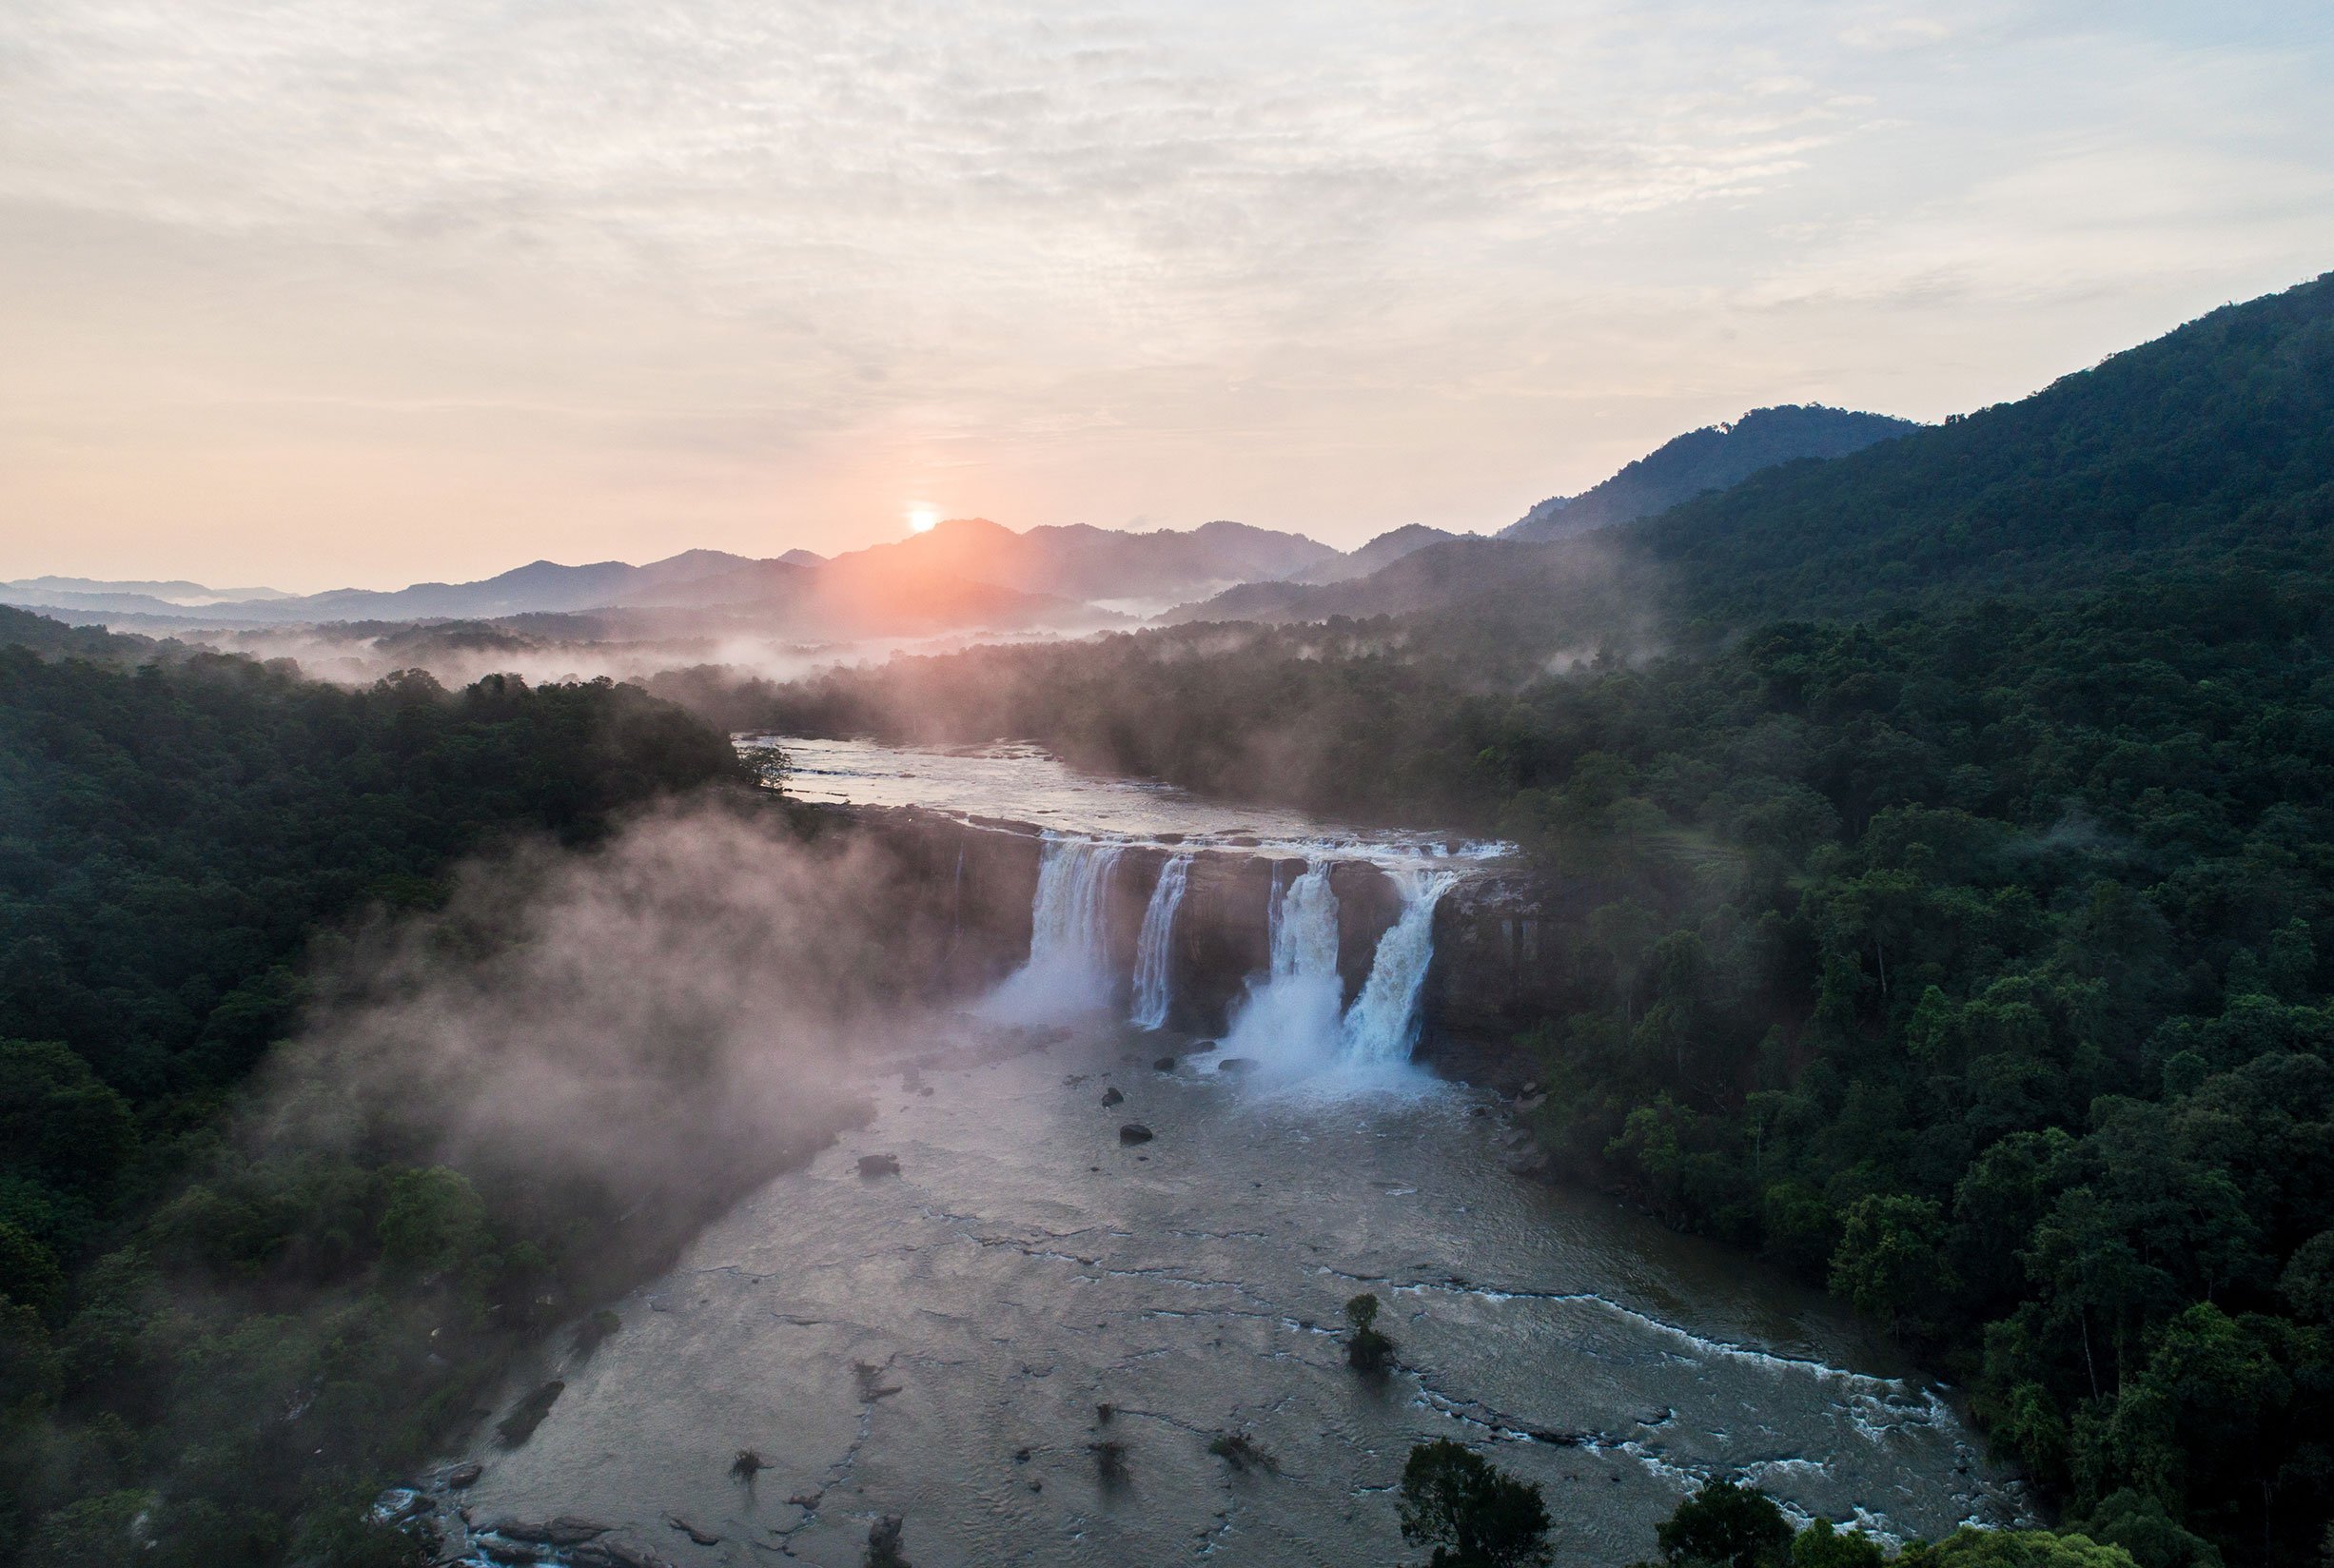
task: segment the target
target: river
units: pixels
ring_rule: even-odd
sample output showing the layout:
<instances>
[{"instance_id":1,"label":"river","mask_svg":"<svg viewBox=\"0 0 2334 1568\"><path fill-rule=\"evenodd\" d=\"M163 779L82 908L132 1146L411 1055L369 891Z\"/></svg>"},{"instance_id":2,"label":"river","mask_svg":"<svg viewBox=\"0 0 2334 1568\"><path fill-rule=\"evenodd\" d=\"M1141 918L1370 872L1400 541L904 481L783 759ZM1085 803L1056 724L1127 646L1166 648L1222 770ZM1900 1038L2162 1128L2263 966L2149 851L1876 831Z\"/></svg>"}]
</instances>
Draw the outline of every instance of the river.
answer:
<instances>
[{"instance_id":1,"label":"river","mask_svg":"<svg viewBox=\"0 0 2334 1568\"><path fill-rule=\"evenodd\" d=\"M523 1446L487 1454L468 1501L474 1521L586 1516L616 1547L683 1567L796 1559L839 1568L860 1562L872 1519L895 1515L917 1568L962 1564L1390 1564L1404 1560L1392 1493L1412 1442L1454 1436L1543 1487L1562 1563L1617 1565L1654 1555L1653 1528L1702 1477L1742 1473L1799 1517L1856 1521L1895 1539L2021 1518L2020 1490L1986 1462L1950 1400L1825 1301L1732 1252L1672 1234L1618 1204L1510 1174L1508 1107L1488 1092L1434 1082L1407 1065L1401 995L1422 937L1387 931L1366 987L1341 1011L1334 984L1287 1028L1320 1038L1274 1057L1267 997L1310 972L1297 876L1274 883L1273 969L1223 1046L1142 1028L1142 976L1122 975L1062 1010L1055 987L1001 990L868 1080L876 1120L709 1226L672 1273L615 1306L622 1327L589 1358L552 1351L520 1382L559 1375L566 1391ZM844 742L821 749L798 794L1037 822L1047 830L1057 942L1075 950L1075 877L1106 877L1117 840L1285 845L1303 859L1364 855L1405 874L1409 908L1500 848L1357 832L1078 776L1026 750L923 754ZM1348 1369L1336 1329L1344 1300L1378 1293L1400 1366L1377 1379ZM1209 1449L1227 1434L1270 1457L1239 1466ZM732 1473L742 1449L768 1466L747 1479Z\"/></svg>"}]
</instances>

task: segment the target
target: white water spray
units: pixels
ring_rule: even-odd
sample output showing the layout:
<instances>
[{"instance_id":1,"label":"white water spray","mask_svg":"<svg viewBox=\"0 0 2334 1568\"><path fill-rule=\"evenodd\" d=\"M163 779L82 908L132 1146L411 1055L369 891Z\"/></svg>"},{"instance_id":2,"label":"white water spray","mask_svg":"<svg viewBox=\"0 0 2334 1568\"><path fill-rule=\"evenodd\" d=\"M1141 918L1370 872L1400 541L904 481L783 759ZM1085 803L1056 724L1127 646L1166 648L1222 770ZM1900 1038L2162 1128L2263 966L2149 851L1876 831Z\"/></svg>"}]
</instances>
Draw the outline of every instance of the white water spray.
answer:
<instances>
[{"instance_id":1,"label":"white water spray","mask_svg":"<svg viewBox=\"0 0 2334 1568\"><path fill-rule=\"evenodd\" d=\"M1389 872L1404 900L1401 915L1380 940L1364 987L1343 1021L1343 1062L1357 1068L1383 1068L1407 1063L1418 1040L1421 1022L1420 1002L1433 950L1433 915L1442 896L1458 881L1455 872L1403 868Z\"/></svg>"},{"instance_id":2,"label":"white water spray","mask_svg":"<svg viewBox=\"0 0 2334 1568\"><path fill-rule=\"evenodd\" d=\"M1187 888L1192 856L1179 854L1164 864L1147 907L1139 937L1133 984L1132 1023L1147 1030L1164 1027L1172 1000L1172 945L1175 917Z\"/></svg>"},{"instance_id":3,"label":"white water spray","mask_svg":"<svg viewBox=\"0 0 2334 1568\"><path fill-rule=\"evenodd\" d=\"M1047 834L1032 910L1032 935L1029 960L991 993L979 1009L990 1017L1021 1023L1063 1021L1101 1010L1109 1005L1114 986L1108 937L1108 890L1124 846Z\"/></svg>"},{"instance_id":4,"label":"white water spray","mask_svg":"<svg viewBox=\"0 0 2334 1568\"><path fill-rule=\"evenodd\" d=\"M1310 867L1276 893L1268 916L1272 967L1261 985L1253 982L1222 1045L1226 1056L1256 1059L1276 1075L1298 1076L1329 1066L1337 1052L1342 983L1337 967L1339 909L1326 864Z\"/></svg>"}]
</instances>

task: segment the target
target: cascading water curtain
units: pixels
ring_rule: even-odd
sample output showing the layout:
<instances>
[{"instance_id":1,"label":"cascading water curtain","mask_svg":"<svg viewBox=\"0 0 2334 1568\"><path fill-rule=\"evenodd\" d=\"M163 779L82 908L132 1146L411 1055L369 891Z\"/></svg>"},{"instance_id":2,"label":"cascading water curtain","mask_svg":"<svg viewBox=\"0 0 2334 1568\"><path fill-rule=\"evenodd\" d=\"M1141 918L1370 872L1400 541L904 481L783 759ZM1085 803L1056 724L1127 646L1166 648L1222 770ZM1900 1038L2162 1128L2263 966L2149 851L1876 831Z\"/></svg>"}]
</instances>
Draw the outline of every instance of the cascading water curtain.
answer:
<instances>
[{"instance_id":1,"label":"cascading water curtain","mask_svg":"<svg viewBox=\"0 0 2334 1568\"><path fill-rule=\"evenodd\" d=\"M1031 944L1028 962L993 992L982 1009L990 1015L1021 1022L1053 1022L1099 1010L1109 1005L1113 985L1108 936L1108 894L1111 877L1123 851L1122 845L1047 835L1033 904Z\"/></svg>"},{"instance_id":2,"label":"cascading water curtain","mask_svg":"<svg viewBox=\"0 0 2334 1568\"><path fill-rule=\"evenodd\" d=\"M1163 867L1147 904L1139 937L1133 986L1131 1022L1144 1029L1156 1029L1165 1026L1172 1001L1172 942L1176 915L1186 892L1192 856L1183 855L1170 858Z\"/></svg>"},{"instance_id":3,"label":"cascading water curtain","mask_svg":"<svg viewBox=\"0 0 2334 1568\"><path fill-rule=\"evenodd\" d=\"M1441 898L1459 879L1453 872L1401 868L1389 872L1404 898L1401 915L1380 940L1364 988L1344 1018L1344 1061L1358 1068L1381 1068L1408 1062L1420 1031L1420 1003L1433 951L1433 915Z\"/></svg>"}]
</instances>

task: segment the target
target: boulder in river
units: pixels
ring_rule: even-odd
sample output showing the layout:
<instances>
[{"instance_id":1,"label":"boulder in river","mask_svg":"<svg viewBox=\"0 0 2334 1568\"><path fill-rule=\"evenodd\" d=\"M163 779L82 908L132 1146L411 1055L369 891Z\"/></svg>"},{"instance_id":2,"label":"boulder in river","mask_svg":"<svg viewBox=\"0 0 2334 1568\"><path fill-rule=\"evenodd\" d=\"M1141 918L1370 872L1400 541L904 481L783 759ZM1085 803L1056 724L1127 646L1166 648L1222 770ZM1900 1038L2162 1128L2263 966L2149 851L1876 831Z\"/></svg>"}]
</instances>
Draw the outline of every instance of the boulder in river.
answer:
<instances>
[{"instance_id":1,"label":"boulder in river","mask_svg":"<svg viewBox=\"0 0 2334 1568\"><path fill-rule=\"evenodd\" d=\"M618 1540L601 1540L570 1549L564 1554L564 1560L575 1568L671 1568L669 1561L652 1551Z\"/></svg>"},{"instance_id":2,"label":"boulder in river","mask_svg":"<svg viewBox=\"0 0 2334 1568\"><path fill-rule=\"evenodd\" d=\"M1177 1058L1171 1054L1159 1056L1152 1064L1155 1069L1162 1072L1171 1072L1175 1069L1177 1063Z\"/></svg>"},{"instance_id":3,"label":"boulder in river","mask_svg":"<svg viewBox=\"0 0 2334 1568\"><path fill-rule=\"evenodd\" d=\"M1128 1123L1121 1126L1119 1135L1122 1145L1134 1147L1153 1140L1154 1134L1147 1127L1138 1123Z\"/></svg>"},{"instance_id":4,"label":"boulder in river","mask_svg":"<svg viewBox=\"0 0 2334 1568\"><path fill-rule=\"evenodd\" d=\"M494 1533L510 1539L562 1548L579 1546L609 1532L612 1525L573 1516L559 1516L540 1523L526 1523L510 1520L500 1521L491 1526Z\"/></svg>"},{"instance_id":5,"label":"boulder in river","mask_svg":"<svg viewBox=\"0 0 2334 1568\"><path fill-rule=\"evenodd\" d=\"M858 1174L863 1178L873 1179L888 1176L898 1176L902 1172L896 1156L889 1153L862 1155L857 1162Z\"/></svg>"},{"instance_id":6,"label":"boulder in river","mask_svg":"<svg viewBox=\"0 0 2334 1568\"><path fill-rule=\"evenodd\" d=\"M563 1382L554 1380L540 1385L525 1396L497 1426L497 1433L506 1447L517 1447L523 1444L546 1417L564 1389Z\"/></svg>"},{"instance_id":7,"label":"boulder in river","mask_svg":"<svg viewBox=\"0 0 2334 1568\"><path fill-rule=\"evenodd\" d=\"M464 1490L477 1482L482 1475L482 1464L466 1461L454 1466L444 1475L443 1485L450 1490Z\"/></svg>"},{"instance_id":8,"label":"boulder in river","mask_svg":"<svg viewBox=\"0 0 2334 1568\"><path fill-rule=\"evenodd\" d=\"M699 1546L713 1546L720 1543L722 1538L716 1534L705 1530L677 1516L668 1516L668 1523Z\"/></svg>"},{"instance_id":9,"label":"boulder in river","mask_svg":"<svg viewBox=\"0 0 2334 1568\"><path fill-rule=\"evenodd\" d=\"M1101 1097L1101 1103L1105 1107L1113 1107L1123 1103L1125 1097L1117 1088L1113 1087L1107 1089Z\"/></svg>"},{"instance_id":10,"label":"boulder in river","mask_svg":"<svg viewBox=\"0 0 2334 1568\"><path fill-rule=\"evenodd\" d=\"M1225 1057L1216 1063L1216 1070L1220 1073L1231 1073L1236 1074L1253 1070L1257 1065L1256 1059L1240 1057Z\"/></svg>"}]
</instances>

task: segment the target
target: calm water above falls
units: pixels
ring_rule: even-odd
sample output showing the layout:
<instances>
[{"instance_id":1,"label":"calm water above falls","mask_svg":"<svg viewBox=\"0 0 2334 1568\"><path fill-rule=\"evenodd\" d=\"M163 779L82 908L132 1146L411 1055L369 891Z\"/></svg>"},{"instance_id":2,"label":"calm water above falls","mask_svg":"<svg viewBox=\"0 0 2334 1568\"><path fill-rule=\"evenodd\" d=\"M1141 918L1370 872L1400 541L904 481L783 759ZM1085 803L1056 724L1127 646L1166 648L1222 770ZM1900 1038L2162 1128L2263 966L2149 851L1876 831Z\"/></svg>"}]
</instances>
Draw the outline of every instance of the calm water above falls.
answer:
<instances>
[{"instance_id":1,"label":"calm water above falls","mask_svg":"<svg viewBox=\"0 0 2334 1568\"><path fill-rule=\"evenodd\" d=\"M528 1369L568 1389L525 1446L485 1459L473 1518L588 1516L678 1566L795 1559L839 1567L859 1562L872 1518L902 1515L915 1564L1390 1564L1405 1560L1390 1493L1412 1441L1460 1436L1544 1488L1564 1563L1616 1565L1652 1555L1652 1527L1700 1477L1740 1471L1796 1511L1909 1535L2016 1517L2020 1501L1942 1399L1822 1301L1721 1249L1672 1235L1605 1200L1553 1190L1505 1169L1506 1114L1491 1097L1398 1071L1281 1078L1215 1071L1214 1062L1274 1026L1258 1015L1210 1051L1096 1012L1047 1045L969 1018L870 1083L879 1119L709 1227L669 1277L618 1305L623 1329L584 1362ZM1299 1012L1334 908L1291 883L1281 890L1270 990ZM1382 1295L1402 1369L1375 1382L1349 1372L1331 1328L1346 1297L1367 1288ZM1086 853L1055 871L1056 925L1038 958L1073 969L1087 951L1073 918L1115 857ZM1223 1432L1245 1434L1277 1459L1277 1472L1236 1472L1206 1446ZM1392 1050L1399 997L1379 997L1368 1050ZM1032 811L958 795L949 810L1031 818ZM1124 1443L1124 1476L1106 1481L1092 1445ZM728 1473L741 1447L771 1463L749 1486ZM1060 809L1049 760L1030 758L1038 795ZM896 1155L899 1175L861 1176L865 1154ZM1139 1147L1119 1140L1129 1120L1157 1133ZM1399 977L1413 967L1382 944L1379 963Z\"/></svg>"},{"instance_id":2,"label":"calm water above falls","mask_svg":"<svg viewBox=\"0 0 2334 1568\"><path fill-rule=\"evenodd\" d=\"M1285 809L1250 807L1209 800L1167 785L1082 774L1034 746L1009 743L961 748L893 747L872 741L746 735L741 746L764 742L781 746L789 762L786 793L810 802L921 807L953 815L1006 818L1070 834L1182 844L1190 849L1240 848L1261 854L1366 860L1384 866L1480 862L1509 853L1511 846L1416 832L1347 827Z\"/></svg>"}]
</instances>

